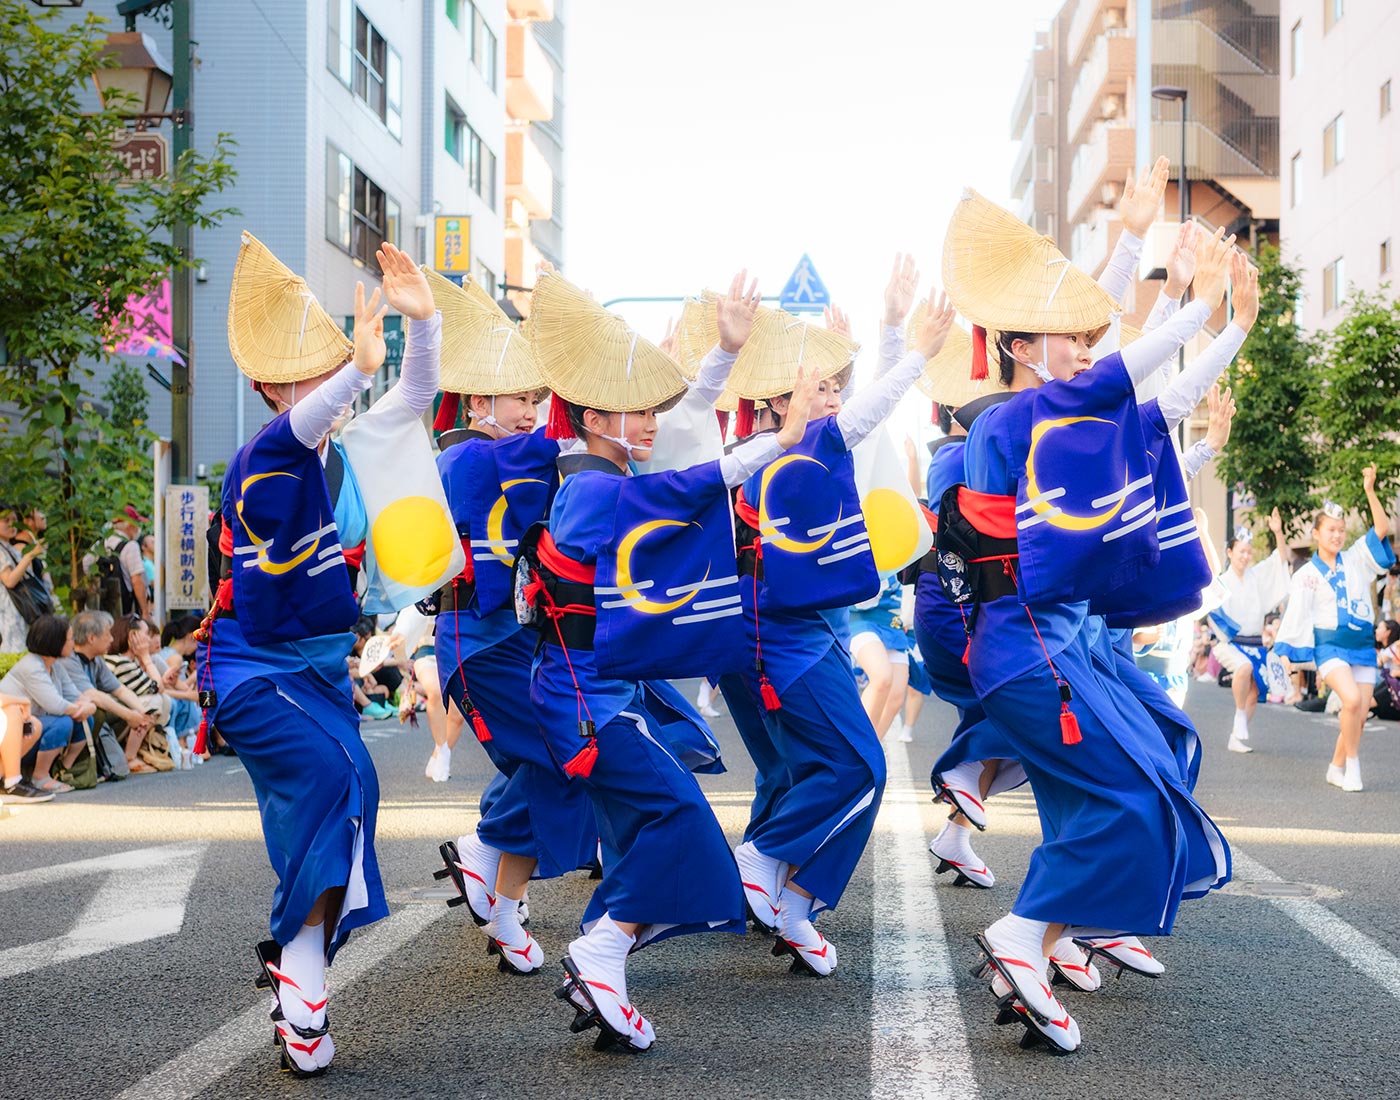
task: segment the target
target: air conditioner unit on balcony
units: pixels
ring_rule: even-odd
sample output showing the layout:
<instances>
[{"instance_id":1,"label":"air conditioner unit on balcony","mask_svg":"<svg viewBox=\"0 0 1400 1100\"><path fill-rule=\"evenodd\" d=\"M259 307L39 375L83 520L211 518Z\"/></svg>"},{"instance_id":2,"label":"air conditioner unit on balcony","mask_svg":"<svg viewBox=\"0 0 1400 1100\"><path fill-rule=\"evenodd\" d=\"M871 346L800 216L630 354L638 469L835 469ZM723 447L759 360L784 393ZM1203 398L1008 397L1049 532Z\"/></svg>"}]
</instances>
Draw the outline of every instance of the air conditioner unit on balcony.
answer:
<instances>
[{"instance_id":1,"label":"air conditioner unit on balcony","mask_svg":"<svg viewBox=\"0 0 1400 1100\"><path fill-rule=\"evenodd\" d=\"M1120 94L1110 94L1102 97L1100 104L1100 117L1106 119L1117 119L1123 115L1125 107L1125 97Z\"/></svg>"}]
</instances>

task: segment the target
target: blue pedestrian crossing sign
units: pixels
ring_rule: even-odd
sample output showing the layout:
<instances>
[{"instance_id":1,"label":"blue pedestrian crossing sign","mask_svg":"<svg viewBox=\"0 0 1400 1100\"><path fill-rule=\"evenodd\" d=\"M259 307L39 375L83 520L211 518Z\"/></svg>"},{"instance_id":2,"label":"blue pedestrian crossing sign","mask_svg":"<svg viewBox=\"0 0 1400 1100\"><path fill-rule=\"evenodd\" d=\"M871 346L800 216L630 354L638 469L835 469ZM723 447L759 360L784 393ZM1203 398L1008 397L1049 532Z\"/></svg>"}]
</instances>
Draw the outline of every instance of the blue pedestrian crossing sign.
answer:
<instances>
[{"instance_id":1,"label":"blue pedestrian crossing sign","mask_svg":"<svg viewBox=\"0 0 1400 1100\"><path fill-rule=\"evenodd\" d=\"M821 312L823 308L830 305L830 296L808 255L804 253L782 291L780 297L780 305L783 310L794 313L811 312Z\"/></svg>"}]
</instances>

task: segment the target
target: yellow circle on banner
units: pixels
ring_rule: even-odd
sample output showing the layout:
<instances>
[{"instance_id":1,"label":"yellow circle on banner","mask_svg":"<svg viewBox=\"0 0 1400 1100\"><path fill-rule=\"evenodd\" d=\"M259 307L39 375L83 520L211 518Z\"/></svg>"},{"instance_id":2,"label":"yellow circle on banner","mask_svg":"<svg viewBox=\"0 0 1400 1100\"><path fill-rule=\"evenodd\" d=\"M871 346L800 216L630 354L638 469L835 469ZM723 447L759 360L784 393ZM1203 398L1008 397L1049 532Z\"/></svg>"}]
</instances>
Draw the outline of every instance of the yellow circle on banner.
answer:
<instances>
[{"instance_id":1,"label":"yellow circle on banner","mask_svg":"<svg viewBox=\"0 0 1400 1100\"><path fill-rule=\"evenodd\" d=\"M423 496L409 496L398 499L383 509L373 524L371 535L377 567L387 578L405 586L416 587L436 582L448 568L456 535L449 516L437 501Z\"/></svg>"},{"instance_id":2,"label":"yellow circle on banner","mask_svg":"<svg viewBox=\"0 0 1400 1100\"><path fill-rule=\"evenodd\" d=\"M861 504L877 571L888 572L901 568L911 560L917 551L920 533L919 524L925 522L918 510L905 496L893 489L875 487L863 497Z\"/></svg>"}]
</instances>

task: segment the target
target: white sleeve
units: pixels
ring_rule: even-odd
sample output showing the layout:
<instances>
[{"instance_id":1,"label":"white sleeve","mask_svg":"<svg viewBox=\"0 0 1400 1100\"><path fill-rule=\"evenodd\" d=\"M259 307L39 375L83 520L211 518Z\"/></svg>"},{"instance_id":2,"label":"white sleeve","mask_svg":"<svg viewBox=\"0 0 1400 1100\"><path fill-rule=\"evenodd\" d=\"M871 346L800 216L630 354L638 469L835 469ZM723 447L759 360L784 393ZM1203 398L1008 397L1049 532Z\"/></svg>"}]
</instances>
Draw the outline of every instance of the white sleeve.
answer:
<instances>
[{"instance_id":1,"label":"white sleeve","mask_svg":"<svg viewBox=\"0 0 1400 1100\"><path fill-rule=\"evenodd\" d=\"M1182 462L1185 479L1189 482L1194 479L1203 467L1216 456L1215 450L1204 440L1200 440L1192 446L1183 458Z\"/></svg>"},{"instance_id":2,"label":"white sleeve","mask_svg":"<svg viewBox=\"0 0 1400 1100\"><path fill-rule=\"evenodd\" d=\"M895 326L882 324L879 345L879 355L876 371L876 379L881 378L897 365L905 353L905 331L903 325Z\"/></svg>"},{"instance_id":3,"label":"white sleeve","mask_svg":"<svg viewBox=\"0 0 1400 1100\"><path fill-rule=\"evenodd\" d=\"M1121 302L1132 282L1134 272L1138 264L1144 244L1143 240L1125 229L1120 235L1114 251L1098 281L1099 286L1117 302Z\"/></svg>"},{"instance_id":4,"label":"white sleeve","mask_svg":"<svg viewBox=\"0 0 1400 1100\"><path fill-rule=\"evenodd\" d=\"M1180 307L1180 298L1170 298L1163 290L1158 296L1144 323L1143 331L1148 332L1160 327L1164 322L1174 316Z\"/></svg>"},{"instance_id":5,"label":"white sleeve","mask_svg":"<svg viewBox=\"0 0 1400 1100\"><path fill-rule=\"evenodd\" d=\"M1169 321L1122 350L1120 356L1135 386L1141 383L1158 369L1162 362L1172 356L1206 324L1212 310L1203 301L1194 301L1181 310Z\"/></svg>"},{"instance_id":6,"label":"white sleeve","mask_svg":"<svg viewBox=\"0 0 1400 1100\"><path fill-rule=\"evenodd\" d=\"M705 357L701 362L696 380L690 386L690 393L705 398L711 406L721 395L725 387L737 357L737 353L726 352L717 344Z\"/></svg>"},{"instance_id":7,"label":"white sleeve","mask_svg":"<svg viewBox=\"0 0 1400 1100\"><path fill-rule=\"evenodd\" d=\"M402 393L406 404L416 414L421 415L431 408L439 387L442 322L442 313L436 312L432 318L424 321L408 321L407 341L397 386ZM519 338L518 334L512 333L510 339Z\"/></svg>"},{"instance_id":8,"label":"white sleeve","mask_svg":"<svg viewBox=\"0 0 1400 1100\"><path fill-rule=\"evenodd\" d=\"M742 484L780 454L783 449L775 432L764 432L740 443L721 459L721 475L727 487L733 488Z\"/></svg>"},{"instance_id":9,"label":"white sleeve","mask_svg":"<svg viewBox=\"0 0 1400 1100\"><path fill-rule=\"evenodd\" d=\"M290 427L298 441L308 448L315 449L330 431L337 420L344 416L358 396L370 388L374 376L361 373L352 361L340 369L337 373L304 399L294 405L289 416Z\"/></svg>"},{"instance_id":10,"label":"white sleeve","mask_svg":"<svg viewBox=\"0 0 1400 1100\"><path fill-rule=\"evenodd\" d=\"M1170 428L1176 427L1196 406L1237 353L1248 335L1243 329L1232 323L1225 328L1201 354L1171 380L1166 389L1159 397L1159 407Z\"/></svg>"},{"instance_id":11,"label":"white sleeve","mask_svg":"<svg viewBox=\"0 0 1400 1100\"><path fill-rule=\"evenodd\" d=\"M893 411L924 370L926 359L919 351L911 350L900 361L897 366L850 399L837 415L837 423L847 450L853 449L881 424Z\"/></svg>"},{"instance_id":12,"label":"white sleeve","mask_svg":"<svg viewBox=\"0 0 1400 1100\"><path fill-rule=\"evenodd\" d=\"M1315 638L1313 630L1313 591L1304 583L1309 569L1306 564L1291 576L1288 600L1275 639L1275 650L1292 661L1303 663L1312 660Z\"/></svg>"}]
</instances>

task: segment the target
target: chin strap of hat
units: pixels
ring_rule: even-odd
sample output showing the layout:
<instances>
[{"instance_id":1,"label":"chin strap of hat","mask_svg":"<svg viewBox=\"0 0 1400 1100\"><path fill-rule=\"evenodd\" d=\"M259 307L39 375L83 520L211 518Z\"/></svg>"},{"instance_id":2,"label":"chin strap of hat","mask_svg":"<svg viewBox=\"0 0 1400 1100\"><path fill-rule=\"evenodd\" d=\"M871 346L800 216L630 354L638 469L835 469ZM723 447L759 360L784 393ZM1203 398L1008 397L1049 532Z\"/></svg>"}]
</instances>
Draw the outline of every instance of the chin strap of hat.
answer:
<instances>
[{"instance_id":1,"label":"chin strap of hat","mask_svg":"<svg viewBox=\"0 0 1400 1100\"><path fill-rule=\"evenodd\" d=\"M626 418L627 413L622 411L618 437L599 433L599 438L612 442L622 448L626 454L629 461L633 460L634 447L626 438ZM631 373L635 351L639 335L636 331L628 329L631 339L626 366L626 377L629 381Z\"/></svg>"}]
</instances>

